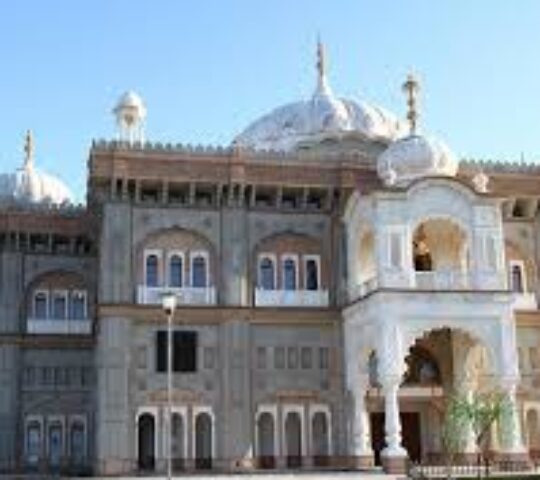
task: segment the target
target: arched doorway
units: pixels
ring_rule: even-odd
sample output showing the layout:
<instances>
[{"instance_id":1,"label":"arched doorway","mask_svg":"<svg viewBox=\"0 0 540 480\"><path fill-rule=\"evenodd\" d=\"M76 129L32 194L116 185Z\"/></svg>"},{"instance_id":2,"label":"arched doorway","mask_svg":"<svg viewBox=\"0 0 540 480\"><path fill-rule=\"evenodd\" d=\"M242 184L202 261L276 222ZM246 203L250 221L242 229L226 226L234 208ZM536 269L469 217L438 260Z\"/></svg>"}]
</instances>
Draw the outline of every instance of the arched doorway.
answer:
<instances>
[{"instance_id":1,"label":"arched doorway","mask_svg":"<svg viewBox=\"0 0 540 480\"><path fill-rule=\"evenodd\" d=\"M212 421L211 417L208 413L204 412L197 415L195 423L195 467L198 469L212 469Z\"/></svg>"},{"instance_id":2,"label":"arched doorway","mask_svg":"<svg viewBox=\"0 0 540 480\"><path fill-rule=\"evenodd\" d=\"M178 413L172 413L172 437L171 435L172 442L171 446L172 454L172 465L174 470L178 471L184 469L184 424L182 415Z\"/></svg>"},{"instance_id":3,"label":"arched doorway","mask_svg":"<svg viewBox=\"0 0 540 480\"><path fill-rule=\"evenodd\" d=\"M298 412L289 412L286 417L285 424L286 445L287 467L292 468L297 468L301 466L302 462L301 458L302 454L302 425L300 416Z\"/></svg>"},{"instance_id":4,"label":"arched doorway","mask_svg":"<svg viewBox=\"0 0 540 480\"><path fill-rule=\"evenodd\" d=\"M327 416L325 412L317 412L313 415L312 422L312 440L313 462L315 466L327 466L330 452L329 449L329 428Z\"/></svg>"},{"instance_id":5,"label":"arched doorway","mask_svg":"<svg viewBox=\"0 0 540 480\"><path fill-rule=\"evenodd\" d=\"M261 468L274 468L275 464L275 453L274 449L275 439L275 432L274 419L272 414L268 412L264 412L259 415L257 425L258 433L259 459L258 463Z\"/></svg>"},{"instance_id":6,"label":"arched doorway","mask_svg":"<svg viewBox=\"0 0 540 480\"><path fill-rule=\"evenodd\" d=\"M155 467L155 420L153 415L149 413L144 413L138 417L138 467L142 470L153 470Z\"/></svg>"}]
</instances>

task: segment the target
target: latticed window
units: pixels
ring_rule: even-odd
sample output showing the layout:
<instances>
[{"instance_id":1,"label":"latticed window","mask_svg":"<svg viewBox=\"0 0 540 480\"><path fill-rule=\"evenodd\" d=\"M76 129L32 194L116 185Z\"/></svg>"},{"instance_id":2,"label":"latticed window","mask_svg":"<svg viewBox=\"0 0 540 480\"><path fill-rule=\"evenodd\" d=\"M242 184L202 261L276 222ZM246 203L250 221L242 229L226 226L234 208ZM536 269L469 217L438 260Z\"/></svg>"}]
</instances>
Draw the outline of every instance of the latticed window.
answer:
<instances>
[{"instance_id":1,"label":"latticed window","mask_svg":"<svg viewBox=\"0 0 540 480\"><path fill-rule=\"evenodd\" d=\"M53 319L66 319L66 314L67 300L65 292L57 292L53 294L52 315Z\"/></svg>"},{"instance_id":2,"label":"latticed window","mask_svg":"<svg viewBox=\"0 0 540 480\"><path fill-rule=\"evenodd\" d=\"M71 317L74 319L82 319L86 318L86 296L84 292L80 291L74 291L71 296Z\"/></svg>"},{"instance_id":3,"label":"latticed window","mask_svg":"<svg viewBox=\"0 0 540 480\"><path fill-rule=\"evenodd\" d=\"M523 270L521 265L517 264L513 264L511 267L511 288L513 292L518 293L523 293L524 291Z\"/></svg>"}]
</instances>

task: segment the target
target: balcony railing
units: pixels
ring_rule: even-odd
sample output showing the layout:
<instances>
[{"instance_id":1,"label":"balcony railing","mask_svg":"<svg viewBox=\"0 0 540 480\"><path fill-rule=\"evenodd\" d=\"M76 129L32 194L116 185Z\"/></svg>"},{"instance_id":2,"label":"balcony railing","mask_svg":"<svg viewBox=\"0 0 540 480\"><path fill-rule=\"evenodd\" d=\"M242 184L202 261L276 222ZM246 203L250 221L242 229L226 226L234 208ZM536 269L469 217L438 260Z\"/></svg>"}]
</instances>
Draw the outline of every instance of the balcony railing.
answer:
<instances>
[{"instance_id":1,"label":"balcony railing","mask_svg":"<svg viewBox=\"0 0 540 480\"><path fill-rule=\"evenodd\" d=\"M40 318L27 318L27 333L34 334L50 334L73 335L87 335L92 333L92 321L89 319L54 319L48 318L44 319Z\"/></svg>"},{"instance_id":2,"label":"balcony railing","mask_svg":"<svg viewBox=\"0 0 540 480\"><path fill-rule=\"evenodd\" d=\"M215 287L182 287L178 288L166 287L151 287L144 285L139 285L137 293L137 303L151 305L160 305L164 294L167 293L172 293L176 294L178 304L183 305L214 305L216 301Z\"/></svg>"},{"instance_id":3,"label":"balcony railing","mask_svg":"<svg viewBox=\"0 0 540 480\"><path fill-rule=\"evenodd\" d=\"M446 270L442 271L419 271L415 272L415 288L422 290L463 290L470 289L472 284L470 273L457 270Z\"/></svg>"},{"instance_id":4,"label":"balcony railing","mask_svg":"<svg viewBox=\"0 0 540 480\"><path fill-rule=\"evenodd\" d=\"M255 293L255 305L259 307L278 307L283 306L306 307L325 307L329 305L329 297L328 290L269 290L256 288Z\"/></svg>"},{"instance_id":5,"label":"balcony railing","mask_svg":"<svg viewBox=\"0 0 540 480\"><path fill-rule=\"evenodd\" d=\"M521 293L514 293L513 306L514 310L537 310L538 307L535 294L530 292L525 292Z\"/></svg>"}]
</instances>

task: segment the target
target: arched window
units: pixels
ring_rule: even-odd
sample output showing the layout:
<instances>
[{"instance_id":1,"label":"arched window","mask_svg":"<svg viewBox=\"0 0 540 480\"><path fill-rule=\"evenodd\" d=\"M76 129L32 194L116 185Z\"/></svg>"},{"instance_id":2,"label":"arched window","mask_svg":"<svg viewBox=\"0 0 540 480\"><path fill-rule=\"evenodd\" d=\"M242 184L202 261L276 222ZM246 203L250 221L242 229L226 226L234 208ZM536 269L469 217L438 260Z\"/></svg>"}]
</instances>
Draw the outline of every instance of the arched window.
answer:
<instances>
[{"instance_id":1,"label":"arched window","mask_svg":"<svg viewBox=\"0 0 540 480\"><path fill-rule=\"evenodd\" d=\"M174 287L183 287L183 264L182 257L177 254L173 254L169 260L169 286Z\"/></svg>"},{"instance_id":2,"label":"arched window","mask_svg":"<svg viewBox=\"0 0 540 480\"><path fill-rule=\"evenodd\" d=\"M305 269L306 267L305 274L305 284L306 290L319 290L319 271L318 264L317 260L311 258L306 260Z\"/></svg>"},{"instance_id":3,"label":"arched window","mask_svg":"<svg viewBox=\"0 0 540 480\"><path fill-rule=\"evenodd\" d=\"M154 416L148 413L143 413L138 420L138 465L140 470L153 470L155 465L155 423Z\"/></svg>"},{"instance_id":4,"label":"arched window","mask_svg":"<svg viewBox=\"0 0 540 480\"><path fill-rule=\"evenodd\" d=\"M76 465L81 465L85 457L85 427L83 423L79 421L75 421L71 426L70 433L70 454L72 463Z\"/></svg>"},{"instance_id":5,"label":"arched window","mask_svg":"<svg viewBox=\"0 0 540 480\"><path fill-rule=\"evenodd\" d=\"M296 283L296 264L295 260L291 258L287 258L283 263L283 290L296 290L297 286Z\"/></svg>"},{"instance_id":6,"label":"arched window","mask_svg":"<svg viewBox=\"0 0 540 480\"><path fill-rule=\"evenodd\" d=\"M172 450L173 468L177 471L183 469L184 465L184 425L183 418L181 414L176 412L172 414L172 436L171 440L172 442L171 446Z\"/></svg>"},{"instance_id":7,"label":"arched window","mask_svg":"<svg viewBox=\"0 0 540 480\"><path fill-rule=\"evenodd\" d=\"M192 286L195 287L202 288L207 287L207 267L206 258L202 255L196 255L192 261Z\"/></svg>"},{"instance_id":8,"label":"arched window","mask_svg":"<svg viewBox=\"0 0 540 480\"><path fill-rule=\"evenodd\" d=\"M146 257L145 274L146 286L151 287L158 287L159 271L159 267L158 256L155 254L150 254Z\"/></svg>"},{"instance_id":9,"label":"arched window","mask_svg":"<svg viewBox=\"0 0 540 480\"><path fill-rule=\"evenodd\" d=\"M79 320L87 318L86 311L86 292L82 291L73 291L71 295L71 318Z\"/></svg>"},{"instance_id":10,"label":"arched window","mask_svg":"<svg viewBox=\"0 0 540 480\"><path fill-rule=\"evenodd\" d=\"M65 319L67 315L67 291L60 290L58 291L54 291L52 295L53 299L52 302L52 319Z\"/></svg>"},{"instance_id":11,"label":"arched window","mask_svg":"<svg viewBox=\"0 0 540 480\"><path fill-rule=\"evenodd\" d=\"M26 458L28 463L33 465L38 463L41 451L42 445L41 432L41 428L40 424L36 421L32 421L27 425L26 430Z\"/></svg>"},{"instance_id":12,"label":"arched window","mask_svg":"<svg viewBox=\"0 0 540 480\"><path fill-rule=\"evenodd\" d=\"M59 467L61 459L63 452L63 438L62 425L59 423L54 423L49 426L48 433L48 455L49 465L52 467Z\"/></svg>"},{"instance_id":13,"label":"arched window","mask_svg":"<svg viewBox=\"0 0 540 480\"><path fill-rule=\"evenodd\" d=\"M48 296L47 292L43 291L38 291L40 292L35 292L33 302L33 312L34 318L40 319L44 319L48 318Z\"/></svg>"},{"instance_id":14,"label":"arched window","mask_svg":"<svg viewBox=\"0 0 540 480\"><path fill-rule=\"evenodd\" d=\"M259 266L259 271L260 285L262 289L267 290L275 290L275 274L274 263L272 259L268 257L265 257L261 259Z\"/></svg>"},{"instance_id":15,"label":"arched window","mask_svg":"<svg viewBox=\"0 0 540 480\"><path fill-rule=\"evenodd\" d=\"M268 412L263 412L258 418L257 424L259 452L258 451L259 459L259 466L262 468L274 468L275 464L275 453L274 449L275 435L274 419L272 414Z\"/></svg>"},{"instance_id":16,"label":"arched window","mask_svg":"<svg viewBox=\"0 0 540 480\"><path fill-rule=\"evenodd\" d=\"M326 466L328 462L329 450L329 428L327 416L325 412L319 412L321 411L315 413L312 419L312 445L314 461L314 466Z\"/></svg>"},{"instance_id":17,"label":"arched window","mask_svg":"<svg viewBox=\"0 0 540 480\"><path fill-rule=\"evenodd\" d=\"M511 279L510 277L511 284L511 290L516 293L522 293L525 291L524 284L523 266L519 263L511 263Z\"/></svg>"},{"instance_id":18,"label":"arched window","mask_svg":"<svg viewBox=\"0 0 540 480\"><path fill-rule=\"evenodd\" d=\"M300 416L297 412L288 412L285 422L285 430L287 466L293 468L301 466L302 460L302 424Z\"/></svg>"},{"instance_id":19,"label":"arched window","mask_svg":"<svg viewBox=\"0 0 540 480\"><path fill-rule=\"evenodd\" d=\"M197 469L208 469L212 468L212 420L209 414L205 412L197 414L195 425L195 460Z\"/></svg>"}]
</instances>

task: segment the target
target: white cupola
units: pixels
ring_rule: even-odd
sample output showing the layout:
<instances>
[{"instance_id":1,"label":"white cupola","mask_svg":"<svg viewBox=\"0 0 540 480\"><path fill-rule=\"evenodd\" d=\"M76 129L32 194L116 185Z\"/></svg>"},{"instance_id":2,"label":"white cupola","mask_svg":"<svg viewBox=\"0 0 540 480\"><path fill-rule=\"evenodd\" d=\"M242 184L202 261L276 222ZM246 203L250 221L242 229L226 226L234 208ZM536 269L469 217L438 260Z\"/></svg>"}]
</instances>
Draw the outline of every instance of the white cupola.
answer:
<instances>
[{"instance_id":1,"label":"white cupola","mask_svg":"<svg viewBox=\"0 0 540 480\"><path fill-rule=\"evenodd\" d=\"M144 127L146 115L146 108L142 99L138 94L132 91L126 91L120 98L117 104L113 110L115 116L118 129L118 137L120 141L124 141L132 144L136 142L140 143L144 142Z\"/></svg>"},{"instance_id":2,"label":"white cupola","mask_svg":"<svg viewBox=\"0 0 540 480\"><path fill-rule=\"evenodd\" d=\"M454 177L457 172L459 163L449 148L440 140L417 133L417 126L418 114L416 106L417 95L419 90L419 83L411 73L403 85L403 89L408 95L408 111L407 116L410 126L409 134L391 143L379 157L377 163L377 170L379 176L387 186L406 186L416 179L431 176L445 176Z\"/></svg>"}]
</instances>

